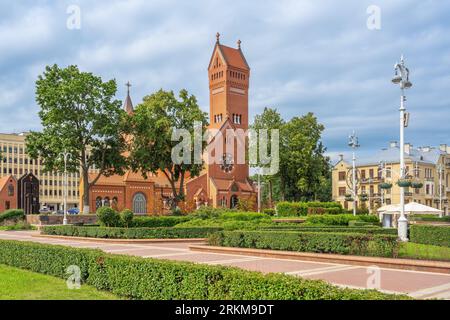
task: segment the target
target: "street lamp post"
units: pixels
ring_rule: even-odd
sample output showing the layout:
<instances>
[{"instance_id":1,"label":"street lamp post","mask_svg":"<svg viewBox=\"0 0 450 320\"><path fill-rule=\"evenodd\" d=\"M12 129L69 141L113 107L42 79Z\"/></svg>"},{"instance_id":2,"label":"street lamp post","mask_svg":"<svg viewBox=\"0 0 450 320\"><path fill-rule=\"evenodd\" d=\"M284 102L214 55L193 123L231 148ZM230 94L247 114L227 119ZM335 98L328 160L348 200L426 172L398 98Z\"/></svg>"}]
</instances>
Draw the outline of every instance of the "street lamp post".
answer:
<instances>
[{"instance_id":1,"label":"street lamp post","mask_svg":"<svg viewBox=\"0 0 450 320\"><path fill-rule=\"evenodd\" d=\"M353 215L356 216L356 198L357 194L356 185L356 159L355 150L360 146L358 142L358 138L355 133L355 131L353 131L352 135L349 136L349 140L348 144L352 149L353 150L352 157L352 183L353 203Z\"/></svg>"},{"instance_id":2,"label":"street lamp post","mask_svg":"<svg viewBox=\"0 0 450 320\"><path fill-rule=\"evenodd\" d=\"M257 193L258 201L258 213L262 212L261 211L261 183L260 179L261 173L261 168L258 168L258 195Z\"/></svg>"},{"instance_id":3,"label":"street lamp post","mask_svg":"<svg viewBox=\"0 0 450 320\"><path fill-rule=\"evenodd\" d=\"M71 154L65 150L63 151L65 152L60 153L60 156L63 158L64 162L64 205L64 212L63 225L67 225L68 221L67 220L67 188L68 181L67 172L67 161L71 159Z\"/></svg>"},{"instance_id":4,"label":"street lamp post","mask_svg":"<svg viewBox=\"0 0 450 320\"><path fill-rule=\"evenodd\" d=\"M441 163L439 163L438 168L439 186L439 210L441 210L441 212L439 214L440 217L442 217L442 179L443 167Z\"/></svg>"},{"instance_id":5,"label":"street lamp post","mask_svg":"<svg viewBox=\"0 0 450 320\"><path fill-rule=\"evenodd\" d=\"M395 74L392 80L393 84L399 84L401 89L400 112L400 178L404 180L405 176L404 147L404 128L407 124L407 118L405 104L406 98L404 90L409 88L413 85L409 80L409 69L405 66L403 56L402 54L400 63L396 63L394 67ZM405 215L405 200L404 187L400 187L400 217L398 221L398 235L401 241L408 241L407 232L408 225L408 221Z\"/></svg>"}]
</instances>

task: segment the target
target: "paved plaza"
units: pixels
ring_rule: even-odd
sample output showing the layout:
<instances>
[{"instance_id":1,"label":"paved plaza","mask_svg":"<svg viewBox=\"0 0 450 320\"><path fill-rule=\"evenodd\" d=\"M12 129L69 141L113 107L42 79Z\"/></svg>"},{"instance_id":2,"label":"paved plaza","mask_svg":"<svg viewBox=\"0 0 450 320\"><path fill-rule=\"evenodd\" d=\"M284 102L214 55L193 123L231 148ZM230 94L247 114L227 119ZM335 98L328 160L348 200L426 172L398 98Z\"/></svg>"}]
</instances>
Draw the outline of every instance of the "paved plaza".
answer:
<instances>
[{"instance_id":1,"label":"paved plaza","mask_svg":"<svg viewBox=\"0 0 450 320\"><path fill-rule=\"evenodd\" d=\"M310 279L321 279L336 285L354 288L367 288L379 286L380 291L392 293L405 293L417 298L429 298L450 299L450 274L382 268L378 269L374 267L284 259L257 257L258 256L194 252L189 249L190 243L161 242L149 244L117 244L98 241L91 241L42 238L33 236L39 233L35 231L0 231L0 239L11 240L30 241L47 244L54 244L85 248L97 248L109 253L130 255L151 258L185 261L215 265L222 265L238 267L243 269L264 272L262 273L278 272Z\"/></svg>"}]
</instances>

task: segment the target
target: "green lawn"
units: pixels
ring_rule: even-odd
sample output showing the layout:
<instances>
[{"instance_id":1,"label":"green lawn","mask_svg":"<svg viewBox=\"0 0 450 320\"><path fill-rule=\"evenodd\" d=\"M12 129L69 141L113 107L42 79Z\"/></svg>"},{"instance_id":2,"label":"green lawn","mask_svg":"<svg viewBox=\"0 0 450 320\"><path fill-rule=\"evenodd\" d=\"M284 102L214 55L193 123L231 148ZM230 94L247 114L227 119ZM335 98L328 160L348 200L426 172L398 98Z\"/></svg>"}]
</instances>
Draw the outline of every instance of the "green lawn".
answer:
<instances>
[{"instance_id":1,"label":"green lawn","mask_svg":"<svg viewBox=\"0 0 450 320\"><path fill-rule=\"evenodd\" d=\"M434 245L419 244L410 242L400 243L399 258L423 259L428 260L433 260L450 261L450 247L432 246Z\"/></svg>"},{"instance_id":2,"label":"green lawn","mask_svg":"<svg viewBox=\"0 0 450 320\"><path fill-rule=\"evenodd\" d=\"M0 265L0 300L110 300L119 299L115 295L101 291L87 285L82 285L80 289L68 289L65 280L50 276L36 273L16 268Z\"/></svg>"}]
</instances>

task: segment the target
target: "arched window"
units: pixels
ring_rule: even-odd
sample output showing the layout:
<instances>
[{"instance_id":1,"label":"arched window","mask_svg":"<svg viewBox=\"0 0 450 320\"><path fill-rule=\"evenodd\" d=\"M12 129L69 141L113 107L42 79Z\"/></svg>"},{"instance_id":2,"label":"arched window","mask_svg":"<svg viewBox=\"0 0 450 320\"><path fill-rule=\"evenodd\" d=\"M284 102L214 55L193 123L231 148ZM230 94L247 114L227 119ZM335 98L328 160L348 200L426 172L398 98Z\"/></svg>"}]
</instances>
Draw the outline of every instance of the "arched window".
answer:
<instances>
[{"instance_id":1,"label":"arched window","mask_svg":"<svg viewBox=\"0 0 450 320\"><path fill-rule=\"evenodd\" d=\"M14 187L11 183L9 186L8 184L8 196L12 197L13 195L14 197Z\"/></svg>"},{"instance_id":2,"label":"arched window","mask_svg":"<svg viewBox=\"0 0 450 320\"><path fill-rule=\"evenodd\" d=\"M104 200L103 206L108 207L110 206L110 201L109 197L105 197Z\"/></svg>"},{"instance_id":3,"label":"arched window","mask_svg":"<svg viewBox=\"0 0 450 320\"><path fill-rule=\"evenodd\" d=\"M237 195L233 195L232 197L231 195L230 202L230 208L232 209L237 207L238 203L238 199Z\"/></svg>"},{"instance_id":4,"label":"arched window","mask_svg":"<svg viewBox=\"0 0 450 320\"><path fill-rule=\"evenodd\" d=\"M116 210L118 209L118 199L117 197L113 197L111 205L112 208Z\"/></svg>"},{"instance_id":5,"label":"arched window","mask_svg":"<svg viewBox=\"0 0 450 320\"><path fill-rule=\"evenodd\" d=\"M147 212L147 202L144 194L142 193L136 193L133 198L133 212L136 214L146 214Z\"/></svg>"},{"instance_id":6,"label":"arched window","mask_svg":"<svg viewBox=\"0 0 450 320\"><path fill-rule=\"evenodd\" d=\"M100 208L102 205L102 199L101 197L97 197L96 199L95 206L96 204L96 209Z\"/></svg>"}]
</instances>

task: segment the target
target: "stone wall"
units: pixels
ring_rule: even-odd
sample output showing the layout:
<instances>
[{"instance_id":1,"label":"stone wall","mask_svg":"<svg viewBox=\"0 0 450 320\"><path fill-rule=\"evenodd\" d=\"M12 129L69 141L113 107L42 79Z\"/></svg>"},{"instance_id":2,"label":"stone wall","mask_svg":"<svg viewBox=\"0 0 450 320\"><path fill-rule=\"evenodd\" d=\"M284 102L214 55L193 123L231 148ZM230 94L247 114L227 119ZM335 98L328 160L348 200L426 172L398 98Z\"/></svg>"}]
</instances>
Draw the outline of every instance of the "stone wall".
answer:
<instances>
[{"instance_id":1,"label":"stone wall","mask_svg":"<svg viewBox=\"0 0 450 320\"><path fill-rule=\"evenodd\" d=\"M54 225L63 224L63 215L27 215L26 218L28 223L34 225ZM67 215L68 223L71 224L77 223L92 224L97 224L97 216L93 214L87 215Z\"/></svg>"}]
</instances>

